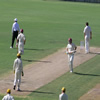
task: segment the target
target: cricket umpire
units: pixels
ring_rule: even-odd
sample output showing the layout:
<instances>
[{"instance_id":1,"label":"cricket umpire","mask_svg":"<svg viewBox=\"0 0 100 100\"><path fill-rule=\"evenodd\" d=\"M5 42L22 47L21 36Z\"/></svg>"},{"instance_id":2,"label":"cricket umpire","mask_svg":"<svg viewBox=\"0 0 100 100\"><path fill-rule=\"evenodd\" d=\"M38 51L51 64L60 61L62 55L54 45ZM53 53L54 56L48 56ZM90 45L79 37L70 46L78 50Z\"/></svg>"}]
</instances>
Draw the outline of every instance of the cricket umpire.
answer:
<instances>
[{"instance_id":1,"label":"cricket umpire","mask_svg":"<svg viewBox=\"0 0 100 100\"><path fill-rule=\"evenodd\" d=\"M16 37L17 40L18 32L20 32L19 24L17 22L17 17L16 19L15 17L14 22L12 26L12 42L10 48L13 48L14 42Z\"/></svg>"},{"instance_id":2,"label":"cricket umpire","mask_svg":"<svg viewBox=\"0 0 100 100\"><path fill-rule=\"evenodd\" d=\"M14 60L13 69L15 76L14 83L14 87L13 88L15 91L16 85L17 83L17 91L20 91L21 77L21 75L24 76L23 70L22 59L21 61L21 56L18 52L17 57L18 58Z\"/></svg>"}]
</instances>

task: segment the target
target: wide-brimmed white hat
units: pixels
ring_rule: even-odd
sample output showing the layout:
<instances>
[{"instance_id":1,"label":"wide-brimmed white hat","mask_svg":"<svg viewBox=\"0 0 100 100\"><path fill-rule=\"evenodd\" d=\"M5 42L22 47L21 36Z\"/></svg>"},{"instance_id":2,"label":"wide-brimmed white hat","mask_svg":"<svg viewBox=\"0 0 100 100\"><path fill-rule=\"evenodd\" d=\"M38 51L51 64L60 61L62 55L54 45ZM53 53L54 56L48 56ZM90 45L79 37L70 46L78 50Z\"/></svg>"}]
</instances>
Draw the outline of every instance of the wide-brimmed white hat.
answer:
<instances>
[{"instance_id":1,"label":"wide-brimmed white hat","mask_svg":"<svg viewBox=\"0 0 100 100\"><path fill-rule=\"evenodd\" d=\"M17 22L17 18L15 18L14 21Z\"/></svg>"}]
</instances>

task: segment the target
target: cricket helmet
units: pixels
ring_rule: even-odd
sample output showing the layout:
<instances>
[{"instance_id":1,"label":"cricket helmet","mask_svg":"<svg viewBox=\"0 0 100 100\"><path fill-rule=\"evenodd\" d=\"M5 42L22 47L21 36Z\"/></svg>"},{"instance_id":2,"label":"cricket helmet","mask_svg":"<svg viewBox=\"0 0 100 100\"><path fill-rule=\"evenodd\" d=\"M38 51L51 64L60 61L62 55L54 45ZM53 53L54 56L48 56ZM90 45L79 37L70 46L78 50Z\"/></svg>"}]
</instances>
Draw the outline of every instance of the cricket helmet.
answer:
<instances>
[{"instance_id":1,"label":"cricket helmet","mask_svg":"<svg viewBox=\"0 0 100 100\"><path fill-rule=\"evenodd\" d=\"M15 18L14 21L17 22L17 18Z\"/></svg>"},{"instance_id":2,"label":"cricket helmet","mask_svg":"<svg viewBox=\"0 0 100 100\"><path fill-rule=\"evenodd\" d=\"M22 29L20 29L20 31L22 34L24 30Z\"/></svg>"},{"instance_id":3,"label":"cricket helmet","mask_svg":"<svg viewBox=\"0 0 100 100\"><path fill-rule=\"evenodd\" d=\"M11 90L9 89L7 89L7 93L11 93Z\"/></svg>"},{"instance_id":4,"label":"cricket helmet","mask_svg":"<svg viewBox=\"0 0 100 100\"><path fill-rule=\"evenodd\" d=\"M20 57L21 56L20 53L17 53L17 57Z\"/></svg>"},{"instance_id":5,"label":"cricket helmet","mask_svg":"<svg viewBox=\"0 0 100 100\"><path fill-rule=\"evenodd\" d=\"M61 91L62 89L62 91L66 91L65 87L62 87Z\"/></svg>"}]
</instances>

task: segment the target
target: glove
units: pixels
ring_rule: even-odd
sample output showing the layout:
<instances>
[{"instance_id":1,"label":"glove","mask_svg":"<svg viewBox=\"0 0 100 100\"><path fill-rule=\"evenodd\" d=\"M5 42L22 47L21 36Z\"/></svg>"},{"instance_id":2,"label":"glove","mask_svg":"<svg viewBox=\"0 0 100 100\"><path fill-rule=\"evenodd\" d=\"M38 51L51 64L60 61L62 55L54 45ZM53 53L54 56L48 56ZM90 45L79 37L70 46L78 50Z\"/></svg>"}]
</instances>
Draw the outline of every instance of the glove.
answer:
<instances>
[{"instance_id":1,"label":"glove","mask_svg":"<svg viewBox=\"0 0 100 100\"><path fill-rule=\"evenodd\" d=\"M22 76L24 76L24 73L22 71Z\"/></svg>"},{"instance_id":2,"label":"glove","mask_svg":"<svg viewBox=\"0 0 100 100\"><path fill-rule=\"evenodd\" d=\"M14 73L15 75L15 71L14 69Z\"/></svg>"}]
</instances>

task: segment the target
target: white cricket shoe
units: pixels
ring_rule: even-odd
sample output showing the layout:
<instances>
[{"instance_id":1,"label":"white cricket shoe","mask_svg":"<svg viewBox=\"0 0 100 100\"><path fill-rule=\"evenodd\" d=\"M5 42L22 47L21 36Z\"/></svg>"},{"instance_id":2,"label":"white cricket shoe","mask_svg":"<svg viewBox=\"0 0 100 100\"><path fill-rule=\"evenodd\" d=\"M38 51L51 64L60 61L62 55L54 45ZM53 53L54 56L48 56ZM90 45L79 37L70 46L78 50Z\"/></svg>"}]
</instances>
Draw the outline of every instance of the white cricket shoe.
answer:
<instances>
[{"instance_id":1,"label":"white cricket shoe","mask_svg":"<svg viewBox=\"0 0 100 100\"><path fill-rule=\"evenodd\" d=\"M11 49L14 47L10 46Z\"/></svg>"},{"instance_id":2,"label":"white cricket shoe","mask_svg":"<svg viewBox=\"0 0 100 100\"><path fill-rule=\"evenodd\" d=\"M71 69L70 73L74 72L72 71Z\"/></svg>"}]
</instances>

